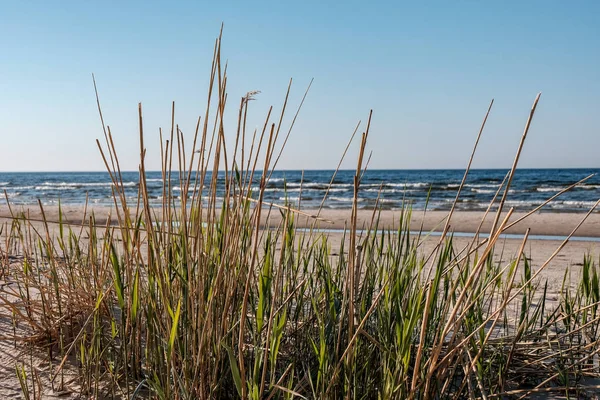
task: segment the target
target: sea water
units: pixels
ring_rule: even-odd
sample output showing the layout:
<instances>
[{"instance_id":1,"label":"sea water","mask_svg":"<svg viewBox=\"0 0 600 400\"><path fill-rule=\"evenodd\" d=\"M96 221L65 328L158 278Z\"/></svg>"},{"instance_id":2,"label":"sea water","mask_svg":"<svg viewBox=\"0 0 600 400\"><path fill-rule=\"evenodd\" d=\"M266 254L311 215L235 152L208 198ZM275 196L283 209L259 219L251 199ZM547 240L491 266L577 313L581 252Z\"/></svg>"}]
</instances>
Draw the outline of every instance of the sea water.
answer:
<instances>
[{"instance_id":1,"label":"sea water","mask_svg":"<svg viewBox=\"0 0 600 400\"><path fill-rule=\"evenodd\" d=\"M367 170L361 178L358 196L358 207L367 209L377 205L384 209L397 209L410 204L414 209L447 210L452 206L465 170ZM6 197L11 204L36 204L39 198L44 205L58 204L84 204L87 198L90 204L111 205L114 187L107 172L41 172L7 173L0 172L0 204L6 204ZM274 171L265 185L264 199L265 203L287 204L305 209L318 208L325 197L324 208L335 209L346 209L352 207L354 171L344 170L340 171L324 170L291 171ZM508 194L506 205L523 211L532 209L566 187L591 174L599 173L600 169L521 169L516 172ZM485 210L500 187L508 171L496 169L471 170L456 206L460 210ZM581 185L562 195L543 208L546 212L585 212L600 198L600 176L596 175ZM181 181L178 172L171 173L170 181L163 179L162 172L148 172L146 178L151 206L161 205L165 186L170 187L175 198L181 196ZM139 172L124 172L122 186L128 199L135 202L139 186ZM221 170L218 174L217 196L220 200L224 195L225 172ZM260 175L257 171L253 184L253 197L257 197ZM207 186L212 174L208 172L206 178ZM192 182L196 178L192 172Z\"/></svg>"}]
</instances>

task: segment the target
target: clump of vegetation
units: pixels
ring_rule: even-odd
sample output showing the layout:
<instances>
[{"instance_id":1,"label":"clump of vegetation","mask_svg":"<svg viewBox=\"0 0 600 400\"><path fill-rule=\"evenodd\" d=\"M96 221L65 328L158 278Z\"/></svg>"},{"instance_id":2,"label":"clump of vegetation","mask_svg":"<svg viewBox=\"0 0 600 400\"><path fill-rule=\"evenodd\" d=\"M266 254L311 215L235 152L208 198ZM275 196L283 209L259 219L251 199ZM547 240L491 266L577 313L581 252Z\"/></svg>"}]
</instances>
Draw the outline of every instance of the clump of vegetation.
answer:
<instances>
[{"instance_id":1,"label":"clump of vegetation","mask_svg":"<svg viewBox=\"0 0 600 400\"><path fill-rule=\"evenodd\" d=\"M61 391L67 364L76 367L81 393L94 398L208 399L213 398L276 399L307 398L517 398L532 393L556 391L573 395L584 390L589 378L599 376L598 341L600 289L597 266L586 256L580 285L574 291L567 283L558 304L547 303L547 285L537 277L550 260L534 270L524 255L527 233L515 260L497 263L492 256L501 233L514 224L502 210L537 101L533 107L512 169L497 195L495 222L487 240L476 235L469 246L457 250L449 230L452 211L434 251L427 255L420 250L426 234L411 235L409 206L401 212L395 229L380 225L377 207L368 226L358 226L357 219L361 177L367 163L364 157L371 116L362 137L354 183L354 200L348 227L339 243L332 244L319 230L320 209L308 215L289 204L268 206L263 200L264 190L290 132L282 126L288 98L278 119L269 111L261 130L247 134L246 119L252 92L241 99L234 148L226 148L223 123L227 78L221 63L221 39L216 41L206 113L197 125L190 152L185 152L185 140L173 117L169 137L161 139L164 190L162 207L151 207L146 189L143 120L140 106L140 181L138 201L131 203L125 196L117 154L109 127L105 127L105 144L97 143L113 182L115 214L102 225L86 210L82 224L66 223L61 211L59 221L36 221L14 211L12 223L4 225L4 241L0 253L4 281L0 304L15 326L28 331L31 344L46 350L53 387ZM26 397L39 397L39 381L25 359L15 367ZM312 229L298 229L299 218L312 218ZM281 221L275 228L267 228L266 219ZM217 187L226 193L217 199ZM222 175L213 172L226 165Z\"/></svg>"}]
</instances>

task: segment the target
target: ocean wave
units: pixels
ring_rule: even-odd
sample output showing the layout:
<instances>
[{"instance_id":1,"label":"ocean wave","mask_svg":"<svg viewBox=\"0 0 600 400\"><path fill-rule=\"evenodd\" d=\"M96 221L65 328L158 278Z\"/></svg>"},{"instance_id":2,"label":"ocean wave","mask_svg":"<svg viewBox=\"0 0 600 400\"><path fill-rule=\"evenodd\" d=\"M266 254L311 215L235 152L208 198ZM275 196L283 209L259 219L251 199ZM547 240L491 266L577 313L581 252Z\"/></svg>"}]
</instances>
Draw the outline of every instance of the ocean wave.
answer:
<instances>
[{"instance_id":1,"label":"ocean wave","mask_svg":"<svg viewBox=\"0 0 600 400\"><path fill-rule=\"evenodd\" d=\"M430 183L420 182L414 182L412 183L388 183L384 184L384 186L397 187L427 187L431 185Z\"/></svg>"},{"instance_id":2,"label":"ocean wave","mask_svg":"<svg viewBox=\"0 0 600 400\"><path fill-rule=\"evenodd\" d=\"M115 185L111 182L51 182L43 182L41 186L48 187L66 187L73 188L94 187L110 187ZM133 187L138 185L138 182L129 181L122 184L123 187ZM119 182L116 186L122 186Z\"/></svg>"},{"instance_id":3,"label":"ocean wave","mask_svg":"<svg viewBox=\"0 0 600 400\"><path fill-rule=\"evenodd\" d=\"M308 188L322 188L327 187L327 184L323 183L314 183L307 182L303 183L286 183L285 186L289 188L297 188L301 187ZM284 186L279 186L275 188L281 190L282 190Z\"/></svg>"},{"instance_id":4,"label":"ocean wave","mask_svg":"<svg viewBox=\"0 0 600 400\"><path fill-rule=\"evenodd\" d=\"M564 200L559 202L553 203L550 204L555 206L559 205L574 206L582 208L591 208L597 202L593 201L582 201L568 200Z\"/></svg>"},{"instance_id":5,"label":"ocean wave","mask_svg":"<svg viewBox=\"0 0 600 400\"><path fill-rule=\"evenodd\" d=\"M343 183L334 183L330 185L333 187L341 187L350 188L354 187L354 185L350 183L347 184Z\"/></svg>"},{"instance_id":6,"label":"ocean wave","mask_svg":"<svg viewBox=\"0 0 600 400\"><path fill-rule=\"evenodd\" d=\"M136 182L124 182L122 186L125 187L133 187L138 186L138 183ZM120 186L122 185L117 185Z\"/></svg>"},{"instance_id":7,"label":"ocean wave","mask_svg":"<svg viewBox=\"0 0 600 400\"><path fill-rule=\"evenodd\" d=\"M484 189L470 188L471 192L482 194L492 194L496 193L496 190Z\"/></svg>"},{"instance_id":8,"label":"ocean wave","mask_svg":"<svg viewBox=\"0 0 600 400\"><path fill-rule=\"evenodd\" d=\"M47 182L49 181L41 183L44 186L69 187L73 187L94 186L110 186L112 182L103 182L87 183L81 182L83 183L73 182Z\"/></svg>"},{"instance_id":9,"label":"ocean wave","mask_svg":"<svg viewBox=\"0 0 600 400\"><path fill-rule=\"evenodd\" d=\"M342 197L330 196L328 199L332 201L341 202L351 202L354 200L350 197L346 198L344 197ZM363 198L358 198L357 202L363 202L367 200Z\"/></svg>"},{"instance_id":10,"label":"ocean wave","mask_svg":"<svg viewBox=\"0 0 600 400\"><path fill-rule=\"evenodd\" d=\"M34 188L34 186L13 186L15 187L10 187L4 189L11 190L30 190Z\"/></svg>"},{"instance_id":11,"label":"ocean wave","mask_svg":"<svg viewBox=\"0 0 600 400\"><path fill-rule=\"evenodd\" d=\"M280 188L265 188L264 191L267 192L286 192L284 191L291 192L300 192L301 190L301 188L290 188L286 189ZM258 192L260 189L260 187L256 186L255 186L250 189L254 192ZM304 189L307 190L309 189Z\"/></svg>"},{"instance_id":12,"label":"ocean wave","mask_svg":"<svg viewBox=\"0 0 600 400\"><path fill-rule=\"evenodd\" d=\"M509 206L519 207L520 206L525 206L534 207L539 205L542 204L542 201L519 200L518 200L507 200L505 204Z\"/></svg>"},{"instance_id":13,"label":"ocean wave","mask_svg":"<svg viewBox=\"0 0 600 400\"><path fill-rule=\"evenodd\" d=\"M281 201L296 202L300 200L300 198L298 197L279 197L278 201L279 200Z\"/></svg>"},{"instance_id":14,"label":"ocean wave","mask_svg":"<svg viewBox=\"0 0 600 400\"><path fill-rule=\"evenodd\" d=\"M329 190L328 190L330 193L335 192L346 192L351 190L347 188L329 188Z\"/></svg>"},{"instance_id":15,"label":"ocean wave","mask_svg":"<svg viewBox=\"0 0 600 400\"><path fill-rule=\"evenodd\" d=\"M540 187L536 188L536 191L541 192L558 192L564 189L565 188L559 187Z\"/></svg>"},{"instance_id":16,"label":"ocean wave","mask_svg":"<svg viewBox=\"0 0 600 400\"><path fill-rule=\"evenodd\" d=\"M495 183L501 183L503 180L503 178L496 177L498 178L492 177L482 177L478 178L475 178L474 181L476 182Z\"/></svg>"},{"instance_id":17,"label":"ocean wave","mask_svg":"<svg viewBox=\"0 0 600 400\"><path fill-rule=\"evenodd\" d=\"M10 183L11 182L0 182L0 186L8 186Z\"/></svg>"},{"instance_id":18,"label":"ocean wave","mask_svg":"<svg viewBox=\"0 0 600 400\"><path fill-rule=\"evenodd\" d=\"M70 186L57 186L43 185L41 186L35 186L35 188L34 189L39 191L50 190L76 190L77 188L78 187Z\"/></svg>"},{"instance_id":19,"label":"ocean wave","mask_svg":"<svg viewBox=\"0 0 600 400\"><path fill-rule=\"evenodd\" d=\"M390 194L397 193L401 194L409 192L415 192L419 190L413 189L378 189L373 188L369 189L365 189L364 191L369 192L383 193L387 193Z\"/></svg>"},{"instance_id":20,"label":"ocean wave","mask_svg":"<svg viewBox=\"0 0 600 400\"><path fill-rule=\"evenodd\" d=\"M332 201L345 203L346 202L352 202L352 198L347 198L331 196L328 199Z\"/></svg>"},{"instance_id":21,"label":"ocean wave","mask_svg":"<svg viewBox=\"0 0 600 400\"><path fill-rule=\"evenodd\" d=\"M466 184L463 186L471 188L493 188L498 189L499 185L500 184Z\"/></svg>"},{"instance_id":22,"label":"ocean wave","mask_svg":"<svg viewBox=\"0 0 600 400\"><path fill-rule=\"evenodd\" d=\"M326 203L324 206L324 208L337 210L349 210L348 206L344 204L332 203Z\"/></svg>"},{"instance_id":23,"label":"ocean wave","mask_svg":"<svg viewBox=\"0 0 600 400\"><path fill-rule=\"evenodd\" d=\"M314 188L318 188L324 190L325 190L329 187L334 188L348 187L352 187L354 185L350 184L346 184L334 183L330 185L330 184L325 182L321 183L317 182L311 182L297 183L291 182L293 183L286 183L286 186L289 187L293 188L297 187Z\"/></svg>"},{"instance_id":24,"label":"ocean wave","mask_svg":"<svg viewBox=\"0 0 600 400\"><path fill-rule=\"evenodd\" d=\"M346 192L350 190L346 188L333 188L325 189L327 188L322 189L307 187L299 188L301 187L294 187L292 188L265 188L264 191L267 192L282 192L280 193L289 192L287 193L296 192L324 192L329 191L330 193L335 192ZM257 192L261 189L257 186L251 188L253 192Z\"/></svg>"}]
</instances>

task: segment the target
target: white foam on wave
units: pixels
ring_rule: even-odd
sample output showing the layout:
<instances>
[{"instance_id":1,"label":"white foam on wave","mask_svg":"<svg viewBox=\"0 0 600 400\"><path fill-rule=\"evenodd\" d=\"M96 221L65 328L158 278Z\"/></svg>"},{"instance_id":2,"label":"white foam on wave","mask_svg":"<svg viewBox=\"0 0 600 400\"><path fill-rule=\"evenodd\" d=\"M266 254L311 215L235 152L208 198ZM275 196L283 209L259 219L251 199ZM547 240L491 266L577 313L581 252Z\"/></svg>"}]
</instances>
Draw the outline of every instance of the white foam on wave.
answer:
<instances>
[{"instance_id":1,"label":"white foam on wave","mask_svg":"<svg viewBox=\"0 0 600 400\"><path fill-rule=\"evenodd\" d=\"M468 207L472 206L473 208L478 209L482 209L484 210L488 208L490 204L491 203L486 203L480 202L482 203L462 203L464 204Z\"/></svg>"},{"instance_id":2,"label":"white foam on wave","mask_svg":"<svg viewBox=\"0 0 600 400\"><path fill-rule=\"evenodd\" d=\"M288 188L284 190L285 189L279 188L264 188L265 192L299 192L303 189L299 188ZM254 191L258 191L261 189L258 187L253 187L252 190ZM306 188L305 188L304 190L311 190Z\"/></svg>"},{"instance_id":3,"label":"white foam on wave","mask_svg":"<svg viewBox=\"0 0 600 400\"><path fill-rule=\"evenodd\" d=\"M372 188L370 189L365 189L366 192L388 193L400 193L400 194L408 192L414 192L418 190L412 189L376 189Z\"/></svg>"},{"instance_id":4,"label":"white foam on wave","mask_svg":"<svg viewBox=\"0 0 600 400\"><path fill-rule=\"evenodd\" d=\"M10 182L0 182L0 186L8 186Z\"/></svg>"},{"instance_id":5,"label":"white foam on wave","mask_svg":"<svg viewBox=\"0 0 600 400\"><path fill-rule=\"evenodd\" d=\"M352 202L353 200L352 198L348 198L331 196L329 199L330 200L338 202ZM363 198L358 198L358 202L362 202L366 200Z\"/></svg>"},{"instance_id":6,"label":"white foam on wave","mask_svg":"<svg viewBox=\"0 0 600 400\"><path fill-rule=\"evenodd\" d=\"M427 187L431 185L430 183L420 182L414 182L412 183L387 183L383 184L384 186L399 187ZM374 185L379 187L379 184Z\"/></svg>"},{"instance_id":7,"label":"white foam on wave","mask_svg":"<svg viewBox=\"0 0 600 400\"><path fill-rule=\"evenodd\" d=\"M574 206L584 208L590 208L597 202L593 201L581 201L569 200L566 200L558 202L550 204L559 205Z\"/></svg>"},{"instance_id":8,"label":"white foam on wave","mask_svg":"<svg viewBox=\"0 0 600 400\"><path fill-rule=\"evenodd\" d=\"M42 185L45 187L68 187L89 186L109 186L112 184L109 182L104 183L104 182L87 183L81 182L83 183L71 182L44 182Z\"/></svg>"},{"instance_id":9,"label":"white foam on wave","mask_svg":"<svg viewBox=\"0 0 600 400\"><path fill-rule=\"evenodd\" d=\"M482 194L492 194L496 192L496 190L484 189L471 188L471 192Z\"/></svg>"},{"instance_id":10,"label":"white foam on wave","mask_svg":"<svg viewBox=\"0 0 600 400\"><path fill-rule=\"evenodd\" d=\"M313 192L317 191L320 192L324 192L328 190L326 189L304 188L295 187L293 188L285 188L287 189L279 188L265 188L264 191L267 192L282 192L280 193L289 192L306 192L310 191ZM328 192L345 192L349 190L345 188L330 188ZM253 192L257 192L261 189L256 186L251 188Z\"/></svg>"},{"instance_id":11,"label":"white foam on wave","mask_svg":"<svg viewBox=\"0 0 600 400\"><path fill-rule=\"evenodd\" d=\"M30 190L34 188L34 186L14 186L16 187L11 187L5 188L8 190Z\"/></svg>"},{"instance_id":12,"label":"white foam on wave","mask_svg":"<svg viewBox=\"0 0 600 400\"><path fill-rule=\"evenodd\" d=\"M55 186L47 185L43 185L41 186L35 186L35 190L43 191L44 190L76 190L77 188L78 187L68 186Z\"/></svg>"},{"instance_id":13,"label":"white foam on wave","mask_svg":"<svg viewBox=\"0 0 600 400\"><path fill-rule=\"evenodd\" d=\"M327 190L331 193L332 192L346 192L350 190L351 189L345 188L330 188Z\"/></svg>"},{"instance_id":14,"label":"white foam on wave","mask_svg":"<svg viewBox=\"0 0 600 400\"><path fill-rule=\"evenodd\" d=\"M518 207L519 206L537 206L543 203L540 201L520 200L507 200L505 205Z\"/></svg>"},{"instance_id":15,"label":"white foam on wave","mask_svg":"<svg viewBox=\"0 0 600 400\"><path fill-rule=\"evenodd\" d=\"M466 184L463 186L473 188L496 188L496 190L499 186L499 184ZM457 186L458 188L458 185Z\"/></svg>"},{"instance_id":16,"label":"white foam on wave","mask_svg":"<svg viewBox=\"0 0 600 400\"><path fill-rule=\"evenodd\" d=\"M122 186L125 187L133 187L138 185L138 183L136 182L124 182ZM117 186L121 186L120 184ZM111 186L113 185L112 183Z\"/></svg>"},{"instance_id":17,"label":"white foam on wave","mask_svg":"<svg viewBox=\"0 0 600 400\"><path fill-rule=\"evenodd\" d=\"M110 187L115 185L111 182L52 182L44 182L40 187L53 187L60 188L67 187L71 188L88 187ZM124 187L131 187L139 185L137 182L130 181L128 182L124 182L122 186ZM119 182L117 186L121 186Z\"/></svg>"},{"instance_id":18,"label":"white foam on wave","mask_svg":"<svg viewBox=\"0 0 600 400\"><path fill-rule=\"evenodd\" d=\"M336 188L347 187L351 187L354 185L350 184L344 184L334 183L330 185L328 184L330 183L307 182L303 183L295 183L291 182L293 183L286 183L287 188L288 187L298 187L315 188L319 188L322 190L326 190L327 187Z\"/></svg>"},{"instance_id":19,"label":"white foam on wave","mask_svg":"<svg viewBox=\"0 0 600 400\"><path fill-rule=\"evenodd\" d=\"M300 200L300 198L298 197L280 197L279 200L282 201L295 202Z\"/></svg>"},{"instance_id":20,"label":"white foam on wave","mask_svg":"<svg viewBox=\"0 0 600 400\"><path fill-rule=\"evenodd\" d=\"M542 192L558 192L564 189L565 188L559 187L540 187L535 189L537 190L535 191Z\"/></svg>"}]
</instances>

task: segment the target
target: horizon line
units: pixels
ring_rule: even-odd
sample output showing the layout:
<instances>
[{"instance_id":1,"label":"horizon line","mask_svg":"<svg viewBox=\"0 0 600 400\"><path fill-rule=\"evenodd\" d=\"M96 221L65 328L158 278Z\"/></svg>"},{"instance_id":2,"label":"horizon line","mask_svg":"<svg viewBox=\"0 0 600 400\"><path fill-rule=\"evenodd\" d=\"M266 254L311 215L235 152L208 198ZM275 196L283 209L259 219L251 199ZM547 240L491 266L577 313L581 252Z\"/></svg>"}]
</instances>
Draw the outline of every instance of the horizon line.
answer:
<instances>
[{"instance_id":1,"label":"horizon line","mask_svg":"<svg viewBox=\"0 0 600 400\"><path fill-rule=\"evenodd\" d=\"M0 174L23 173L108 173L108 170L30 170L26 171L0 171ZM467 168L369 168L365 171L463 171ZM600 167L531 167L517 168L517 170L600 170ZM277 169L271 172L290 172L323 171L336 171L335 168L326 169L313 168L309 169ZM499 171L504 170L509 171L510 167L495 167L491 168L470 168L469 171L495 170ZM121 173L139 173L139 170L121 170ZM357 169L347 168L345 169L337 169L337 171L355 171ZM147 170L146 172L154 173L155 172L162 173L162 170ZM175 173L181 172L176 169L170 172ZM224 169L219 169L218 172L222 172L227 171ZM204 170L207 172L213 172L213 170ZM256 169L257 173L263 169ZM188 170L182 170L182 172L188 172Z\"/></svg>"}]
</instances>

